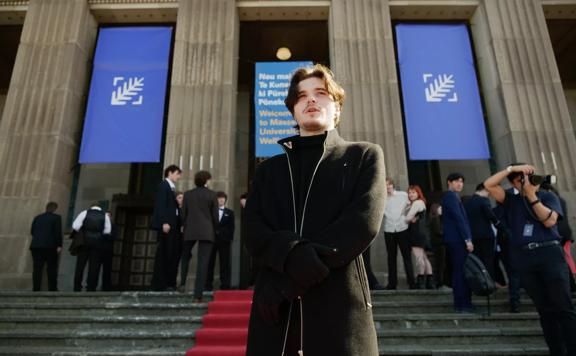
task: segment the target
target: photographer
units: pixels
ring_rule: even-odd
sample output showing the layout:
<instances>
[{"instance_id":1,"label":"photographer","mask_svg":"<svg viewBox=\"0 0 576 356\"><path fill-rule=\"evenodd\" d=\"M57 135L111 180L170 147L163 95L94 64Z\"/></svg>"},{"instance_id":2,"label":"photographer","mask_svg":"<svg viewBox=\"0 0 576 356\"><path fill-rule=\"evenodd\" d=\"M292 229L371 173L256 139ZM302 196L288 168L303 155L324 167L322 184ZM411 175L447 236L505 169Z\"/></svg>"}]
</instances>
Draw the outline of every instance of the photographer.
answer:
<instances>
[{"instance_id":1,"label":"photographer","mask_svg":"<svg viewBox=\"0 0 576 356\"><path fill-rule=\"evenodd\" d=\"M521 284L536 306L545 338L551 355L576 355L576 311L571 300L566 262L564 258L556 226L559 219L563 218L559 199L552 193L539 190L543 177L534 175L534 167L529 165L512 165L488 178L484 183L485 187L496 200L503 205L507 226L511 229L510 243L511 253L520 277ZM511 184L520 194L515 195L510 191L506 191L499 185L507 177Z\"/></svg>"}]
</instances>

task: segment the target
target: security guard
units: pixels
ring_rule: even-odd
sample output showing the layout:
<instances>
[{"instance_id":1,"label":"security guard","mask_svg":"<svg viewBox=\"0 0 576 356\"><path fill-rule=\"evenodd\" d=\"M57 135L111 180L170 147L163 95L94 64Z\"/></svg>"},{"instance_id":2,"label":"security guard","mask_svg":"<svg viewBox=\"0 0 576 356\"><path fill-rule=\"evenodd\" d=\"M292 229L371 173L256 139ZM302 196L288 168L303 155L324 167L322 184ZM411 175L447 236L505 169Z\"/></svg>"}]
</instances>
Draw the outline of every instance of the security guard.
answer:
<instances>
[{"instance_id":1,"label":"security guard","mask_svg":"<svg viewBox=\"0 0 576 356\"><path fill-rule=\"evenodd\" d=\"M558 197L551 192L539 191L540 186L532 184L529 178L534 172L534 167L530 165L511 165L487 179L484 183L485 187L498 202L502 204L506 213L507 223L512 233L510 237L511 252L514 256L513 261L517 263L521 284L531 298L537 309L546 342L552 356L576 356L576 311L571 299L567 268L560 242L556 224L563 214ZM520 194L504 190L499 183L507 177L511 184Z\"/></svg>"}]
</instances>

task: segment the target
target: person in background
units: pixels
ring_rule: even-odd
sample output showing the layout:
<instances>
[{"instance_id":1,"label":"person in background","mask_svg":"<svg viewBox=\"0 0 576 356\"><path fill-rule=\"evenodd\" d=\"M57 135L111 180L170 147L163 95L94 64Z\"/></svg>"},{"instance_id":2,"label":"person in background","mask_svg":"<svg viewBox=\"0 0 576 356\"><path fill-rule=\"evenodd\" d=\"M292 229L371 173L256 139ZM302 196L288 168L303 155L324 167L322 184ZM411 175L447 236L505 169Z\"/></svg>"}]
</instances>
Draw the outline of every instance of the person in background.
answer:
<instances>
[{"instance_id":1,"label":"person in background","mask_svg":"<svg viewBox=\"0 0 576 356\"><path fill-rule=\"evenodd\" d=\"M483 183L476 185L475 193L464 205L469 222L472 235L472 239L474 246L474 253L483 263L491 277L495 279L494 263L496 251L496 237L492 226L498 227L500 222L492 210L490 202L488 198L489 193L485 188Z\"/></svg>"},{"instance_id":2,"label":"person in background","mask_svg":"<svg viewBox=\"0 0 576 356\"><path fill-rule=\"evenodd\" d=\"M41 289L44 266L46 264L47 268L48 286L49 291L57 291L58 258L62 248L62 227L61 216L55 213L58 207L57 203L50 202L46 205L45 212L35 217L31 225L31 230L32 240L30 245L30 249L33 260L33 291L40 291Z\"/></svg>"},{"instance_id":3,"label":"person in background","mask_svg":"<svg viewBox=\"0 0 576 356\"><path fill-rule=\"evenodd\" d=\"M152 289L156 291L176 291L176 277L178 269L178 260L180 252L180 236L181 232L180 223L180 213L176 199L175 189L175 184L180 180L182 171L177 165L170 165L164 171L164 179L159 184L156 191L153 213L151 223L151 228L157 232L156 251L154 265L154 270L151 285Z\"/></svg>"},{"instance_id":4,"label":"person in background","mask_svg":"<svg viewBox=\"0 0 576 356\"><path fill-rule=\"evenodd\" d=\"M208 267L218 227L218 203L216 193L208 187L212 176L208 171L200 171L195 174L194 180L195 188L184 193L182 212L184 232L184 239L182 252L180 290L185 290L185 285L187 281L187 275L193 247L198 243L198 255L195 284L194 289L194 302L198 303L202 301L203 292L206 282Z\"/></svg>"},{"instance_id":5,"label":"person in background","mask_svg":"<svg viewBox=\"0 0 576 356\"><path fill-rule=\"evenodd\" d=\"M570 286L571 292L576 292L576 285L575 281L576 269L576 265L572 256L571 249L572 244L574 240L571 228L569 224L568 218L558 220L558 232L561 237L561 241L565 255L565 257L569 267L569 272ZM567 205L565 200L553 186L546 182L541 185L541 189L556 194L560 202L563 213L564 211L564 216L568 217L567 209Z\"/></svg>"},{"instance_id":6,"label":"person in background","mask_svg":"<svg viewBox=\"0 0 576 356\"><path fill-rule=\"evenodd\" d=\"M443 240L442 217L442 208L440 204L436 203L431 204L428 222L430 233L430 240L433 257L433 272L435 276L435 287L439 289L440 288L447 285L445 273L446 273L446 249Z\"/></svg>"},{"instance_id":7,"label":"person in background","mask_svg":"<svg viewBox=\"0 0 576 356\"><path fill-rule=\"evenodd\" d=\"M521 284L533 302L539 315L543 333L551 355L556 356L576 355L576 310L570 294L568 270L557 228L557 222L564 218L559 199L555 194L540 189L540 185L531 179L535 172L534 166L523 164L514 164L496 173L484 181L484 185L497 202L501 204L506 213L507 222L511 233L509 237L511 250L518 267ZM519 194L504 190L500 184L506 178Z\"/></svg>"},{"instance_id":8,"label":"person in background","mask_svg":"<svg viewBox=\"0 0 576 356\"><path fill-rule=\"evenodd\" d=\"M234 235L235 227L235 219L233 210L225 207L227 200L227 196L225 192L219 191L217 194L219 221L213 250L211 255L207 274L206 287L205 289L210 291L213 290L214 269L216 256L218 256L220 271L220 290L227 290L231 288L231 247Z\"/></svg>"},{"instance_id":9,"label":"person in background","mask_svg":"<svg viewBox=\"0 0 576 356\"><path fill-rule=\"evenodd\" d=\"M89 209L83 211L77 216L72 225L73 229L80 232L84 235L86 257L88 261L87 291L95 291L97 287L103 260L104 240L106 235L111 234L112 225L110 219L101 208L98 203L92 203ZM74 291L81 291L81 284L83 277L84 264L80 260L80 253L78 257L81 269L78 264L75 273L75 280Z\"/></svg>"},{"instance_id":10,"label":"person in background","mask_svg":"<svg viewBox=\"0 0 576 356\"><path fill-rule=\"evenodd\" d=\"M442 199L443 224L444 240L448 250L451 261L452 271L452 286L454 306L455 311L459 313L471 313L475 309L471 301L471 292L466 282L464 275L464 265L466 258L474 249L470 227L466 213L459 194L462 192L464 185L464 176L459 173L452 173L447 176L447 182L448 190L444 195Z\"/></svg>"},{"instance_id":11,"label":"person in background","mask_svg":"<svg viewBox=\"0 0 576 356\"><path fill-rule=\"evenodd\" d=\"M408 233L408 225L405 220L403 214L406 207L409 203L407 193L395 190L394 181L389 178L386 180L387 200L384 216L384 230L388 261L388 283L385 289L394 290L397 288L397 260L398 248L401 252L408 285L410 289L415 289L415 284L410 245Z\"/></svg>"},{"instance_id":12,"label":"person in background","mask_svg":"<svg viewBox=\"0 0 576 356\"><path fill-rule=\"evenodd\" d=\"M429 248L430 242L428 234L428 228L426 218L426 200L421 189L418 185L410 185L407 192L409 203L406 207L404 213L406 222L409 226L408 233L411 249L416 262L416 289L434 289L433 280L433 273L431 264L424 249Z\"/></svg>"}]
</instances>

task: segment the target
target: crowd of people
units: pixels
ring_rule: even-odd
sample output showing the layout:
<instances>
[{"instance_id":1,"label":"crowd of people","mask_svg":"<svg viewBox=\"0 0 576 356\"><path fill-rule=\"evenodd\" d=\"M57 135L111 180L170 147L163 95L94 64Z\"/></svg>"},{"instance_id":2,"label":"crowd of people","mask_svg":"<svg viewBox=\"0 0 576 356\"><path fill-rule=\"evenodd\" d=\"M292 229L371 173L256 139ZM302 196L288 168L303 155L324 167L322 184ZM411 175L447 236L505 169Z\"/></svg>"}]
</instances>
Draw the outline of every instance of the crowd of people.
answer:
<instances>
[{"instance_id":1,"label":"crowd of people","mask_svg":"<svg viewBox=\"0 0 576 356\"><path fill-rule=\"evenodd\" d=\"M576 355L576 314L570 292L571 279L576 271L570 254L571 233L565 219L566 207L551 186L533 180L535 170L531 165L513 164L477 185L474 195L464 201L461 196L465 181L463 174L451 173L446 178L446 190L440 202L429 203L420 186L410 185L406 192L396 190L393 180L385 179L384 156L380 146L364 142L349 142L340 137L337 130L345 94L329 69L321 65L297 70L292 77L285 104L296 120L299 135L278 141L286 153L264 161L257 169L244 212L245 243L257 270L248 337L247 356L280 353L287 355L317 354L377 356L378 348L369 289L398 289L397 254L401 252L408 289L431 289L451 285L455 311L461 313L474 312L470 290L464 275L464 263L470 253L476 254L494 279L510 288L510 312L518 312L521 286L531 298L538 312L545 338L552 355ZM158 232L152 289L160 291L185 290L192 247L198 245L198 262L193 301L201 302L203 290L212 288L212 274L215 254L219 253L221 289L230 288L230 244L234 231L234 212L225 208L226 194L209 189L211 174L202 170L195 175L195 188L182 194L174 189L183 172L175 165L166 168L164 178L157 190L151 227ZM81 290L82 271L88 260L88 290L95 290L100 268L105 260L101 242L113 239L113 228L109 218L96 203L76 218L72 227L86 239L78 253L75 290ZM49 271L54 269L54 255L61 251L61 220L54 213L56 205L49 203L45 214L38 216L32 224L35 290L40 284L37 267L47 262ZM384 233L388 256L388 284L383 288L370 269L370 245L380 230ZM40 236L48 229L54 229L56 236L49 251L41 251ZM500 183L507 179L511 187L505 191ZM55 277L49 275L50 288L55 289ZM181 274L179 287L176 282L179 261ZM497 202L496 208L491 207L489 195ZM501 264L505 267L507 278L502 277Z\"/></svg>"},{"instance_id":2,"label":"crowd of people","mask_svg":"<svg viewBox=\"0 0 576 356\"><path fill-rule=\"evenodd\" d=\"M231 289L231 248L235 227L234 211L226 207L227 194L221 191L215 192L209 188L211 174L205 170L197 172L194 180L196 188L184 193L175 190L175 183L181 178L181 169L174 165L165 168L164 178L157 188L150 228L156 231L156 249L151 287L155 291L176 291L185 292L189 265L191 260L193 246L198 245L198 262L194 290L194 300L201 303L204 290L212 291L214 287L214 272L216 260L219 261L220 282L219 289ZM97 201L76 216L72 225L70 253L76 257L73 291L96 291L99 284L102 291L112 291L112 265L116 233L110 211L105 212ZM57 291L58 258L63 246L62 217L56 213L58 206L54 201L46 205L46 211L34 218L31 228L32 241L30 247L33 259L33 291L42 290L42 277L46 266L49 291ZM177 275L180 266L180 285L177 285Z\"/></svg>"}]
</instances>

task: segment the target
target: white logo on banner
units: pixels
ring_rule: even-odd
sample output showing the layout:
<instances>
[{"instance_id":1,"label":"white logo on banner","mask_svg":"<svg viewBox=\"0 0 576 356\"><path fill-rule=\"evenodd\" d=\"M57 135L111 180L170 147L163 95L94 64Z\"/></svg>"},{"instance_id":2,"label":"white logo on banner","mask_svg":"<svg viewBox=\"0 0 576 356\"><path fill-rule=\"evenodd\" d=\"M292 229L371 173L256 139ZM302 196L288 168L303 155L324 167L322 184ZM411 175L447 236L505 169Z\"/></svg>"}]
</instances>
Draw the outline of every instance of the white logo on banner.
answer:
<instances>
[{"instance_id":1,"label":"white logo on banner","mask_svg":"<svg viewBox=\"0 0 576 356\"><path fill-rule=\"evenodd\" d=\"M455 103L458 102L458 94L454 91L455 83L453 76L454 75L440 74L435 79L433 74L429 73L423 73L423 80L426 85L430 79L434 78L433 80L425 89L426 102L442 102L452 92L452 97L447 98L447 101Z\"/></svg>"},{"instance_id":2,"label":"white logo on banner","mask_svg":"<svg viewBox=\"0 0 576 356\"><path fill-rule=\"evenodd\" d=\"M114 89L112 93L111 100L111 105L115 106L120 105L125 105L130 102L133 105L141 105L143 102L143 95L140 94L144 87L144 77L132 77L127 79L127 80L123 77L114 77L113 83Z\"/></svg>"}]
</instances>

